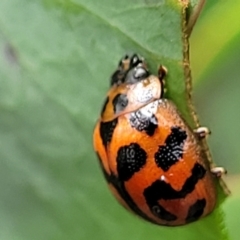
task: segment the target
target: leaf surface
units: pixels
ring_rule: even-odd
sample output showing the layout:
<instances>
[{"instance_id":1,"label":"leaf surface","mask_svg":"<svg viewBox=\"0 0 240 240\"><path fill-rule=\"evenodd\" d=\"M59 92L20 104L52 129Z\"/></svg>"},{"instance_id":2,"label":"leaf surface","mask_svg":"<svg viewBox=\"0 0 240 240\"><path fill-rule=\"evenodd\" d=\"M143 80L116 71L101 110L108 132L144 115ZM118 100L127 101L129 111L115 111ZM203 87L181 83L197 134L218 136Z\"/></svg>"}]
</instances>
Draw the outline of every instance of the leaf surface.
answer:
<instances>
[{"instance_id":1,"label":"leaf surface","mask_svg":"<svg viewBox=\"0 0 240 240\"><path fill-rule=\"evenodd\" d=\"M1 0L0 7L0 133L1 160L0 177L1 202L0 239L9 240L38 240L47 239L51 240L82 239L112 240L129 239L227 239L225 228L220 207L210 216L187 226L172 228L155 226L138 219L121 208L112 198L106 187L92 148L92 131L109 83L109 76L114 70L120 58L126 53L136 52L147 58L151 70L156 73L158 64L164 64L169 70L167 81L168 97L174 100L189 123L193 124L186 97L185 74L183 59L183 43L182 22L184 17L182 7L179 1L144 0L130 1L56 0L37 1L21 0Z\"/></svg>"}]
</instances>

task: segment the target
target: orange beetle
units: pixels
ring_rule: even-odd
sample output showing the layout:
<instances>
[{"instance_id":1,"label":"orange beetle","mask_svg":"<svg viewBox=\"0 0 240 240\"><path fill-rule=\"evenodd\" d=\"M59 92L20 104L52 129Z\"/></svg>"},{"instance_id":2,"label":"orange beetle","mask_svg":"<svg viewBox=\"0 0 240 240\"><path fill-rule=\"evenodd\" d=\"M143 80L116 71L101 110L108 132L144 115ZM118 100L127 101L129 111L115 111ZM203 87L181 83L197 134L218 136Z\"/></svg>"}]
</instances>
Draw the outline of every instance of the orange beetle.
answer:
<instances>
[{"instance_id":1,"label":"orange beetle","mask_svg":"<svg viewBox=\"0 0 240 240\"><path fill-rule=\"evenodd\" d=\"M127 56L120 61L118 68L111 77L111 86L101 112L101 116L95 127L93 138L94 148L98 156L103 172L112 192L121 204L126 208L152 223L171 226L182 225L196 220L210 213L216 204L216 190L213 172L218 176L220 171L225 171L220 168L211 170L199 144L200 139L208 135L208 129L204 127L193 130L189 128L178 112L175 105L169 100L164 98L164 91L163 80L166 74L166 68L161 65L158 71L158 76L152 75L148 70L144 59L135 54L131 58Z\"/></svg>"}]
</instances>

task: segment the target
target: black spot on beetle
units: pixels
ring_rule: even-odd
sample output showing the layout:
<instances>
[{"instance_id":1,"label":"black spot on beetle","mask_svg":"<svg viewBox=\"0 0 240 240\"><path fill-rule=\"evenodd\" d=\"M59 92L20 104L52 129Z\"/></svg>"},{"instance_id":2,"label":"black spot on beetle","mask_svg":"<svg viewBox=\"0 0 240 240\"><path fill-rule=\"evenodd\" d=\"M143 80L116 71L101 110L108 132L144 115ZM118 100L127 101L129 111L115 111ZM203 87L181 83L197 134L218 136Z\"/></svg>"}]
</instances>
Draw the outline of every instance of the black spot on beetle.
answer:
<instances>
[{"instance_id":1,"label":"black spot on beetle","mask_svg":"<svg viewBox=\"0 0 240 240\"><path fill-rule=\"evenodd\" d=\"M206 201L203 197L203 199L200 199L195 202L192 206L190 206L186 220L187 223L188 221L188 223L196 220L201 217L202 213L203 214L205 206L206 206Z\"/></svg>"},{"instance_id":2,"label":"black spot on beetle","mask_svg":"<svg viewBox=\"0 0 240 240\"><path fill-rule=\"evenodd\" d=\"M153 223L156 223L143 212L141 210L136 204L131 197L127 191L125 187L124 182L119 180L120 179L113 174L114 173L109 174L106 172L102 164L100 157L98 153L96 153L99 159L100 165L103 172L105 178L107 182L112 184L116 190L123 200L124 200L131 210L141 217Z\"/></svg>"},{"instance_id":3,"label":"black spot on beetle","mask_svg":"<svg viewBox=\"0 0 240 240\"><path fill-rule=\"evenodd\" d=\"M206 170L203 166L198 163L195 163L194 167L193 167L191 176L186 180L183 186L181 191L182 197L185 197L186 195L194 190L196 183L197 185L198 180L202 179L205 176Z\"/></svg>"},{"instance_id":4,"label":"black spot on beetle","mask_svg":"<svg viewBox=\"0 0 240 240\"><path fill-rule=\"evenodd\" d=\"M120 181L126 181L130 179L134 173L138 172L141 168L145 165L147 157L147 154L144 149L141 148L139 144L135 143L131 143L130 145L124 146L119 148L117 155L117 169Z\"/></svg>"},{"instance_id":5,"label":"black spot on beetle","mask_svg":"<svg viewBox=\"0 0 240 240\"><path fill-rule=\"evenodd\" d=\"M152 136L153 136L155 131L158 127L158 121L155 115L149 116L144 115L141 111L142 110L137 110L139 111L132 112L129 119L131 126L135 128L137 130L141 132L141 131L145 131L147 135Z\"/></svg>"},{"instance_id":6,"label":"black spot on beetle","mask_svg":"<svg viewBox=\"0 0 240 240\"><path fill-rule=\"evenodd\" d=\"M187 136L186 132L179 127L173 127L170 134L166 139L165 144L159 147L158 151L155 154L155 161L158 167L159 167L164 171L166 171L173 165L181 159L183 155L183 151L184 143L187 137Z\"/></svg>"},{"instance_id":7,"label":"black spot on beetle","mask_svg":"<svg viewBox=\"0 0 240 240\"><path fill-rule=\"evenodd\" d=\"M152 210L158 206L160 210L162 208L159 204L158 201L162 199L167 200L185 198L187 194L191 193L194 190L195 186L199 180L203 178L206 172L206 171L203 166L198 163L196 163L193 167L191 176L187 179L182 188L180 191L175 191L170 184L165 182L166 181L157 180L150 186L144 190L144 196L149 207L152 212L156 215L156 213ZM159 217L164 220L170 220L163 214L159 214Z\"/></svg>"},{"instance_id":8,"label":"black spot on beetle","mask_svg":"<svg viewBox=\"0 0 240 240\"><path fill-rule=\"evenodd\" d=\"M193 167L191 176L186 180L181 190L179 191L174 190L170 184L165 182L166 181L157 180L149 187L145 189L144 194L146 197L146 199L157 201L161 199L167 200L183 198L194 190L195 186L199 180L203 178L206 172L206 171L203 166L198 163L195 163L194 167Z\"/></svg>"},{"instance_id":9,"label":"black spot on beetle","mask_svg":"<svg viewBox=\"0 0 240 240\"><path fill-rule=\"evenodd\" d=\"M127 95L123 94L117 94L112 101L114 110L114 113L117 114L122 111L126 108L128 104L128 100Z\"/></svg>"},{"instance_id":10,"label":"black spot on beetle","mask_svg":"<svg viewBox=\"0 0 240 240\"><path fill-rule=\"evenodd\" d=\"M177 219L177 216L173 214L168 211L163 207L161 205L157 204L158 205L153 205L151 209L151 212L157 217L163 220L168 221L173 221Z\"/></svg>"},{"instance_id":11,"label":"black spot on beetle","mask_svg":"<svg viewBox=\"0 0 240 240\"><path fill-rule=\"evenodd\" d=\"M118 119L117 118L113 120L108 122L101 122L100 125L100 135L104 146L106 147L109 142L110 144L114 130L115 129L118 122Z\"/></svg>"}]
</instances>

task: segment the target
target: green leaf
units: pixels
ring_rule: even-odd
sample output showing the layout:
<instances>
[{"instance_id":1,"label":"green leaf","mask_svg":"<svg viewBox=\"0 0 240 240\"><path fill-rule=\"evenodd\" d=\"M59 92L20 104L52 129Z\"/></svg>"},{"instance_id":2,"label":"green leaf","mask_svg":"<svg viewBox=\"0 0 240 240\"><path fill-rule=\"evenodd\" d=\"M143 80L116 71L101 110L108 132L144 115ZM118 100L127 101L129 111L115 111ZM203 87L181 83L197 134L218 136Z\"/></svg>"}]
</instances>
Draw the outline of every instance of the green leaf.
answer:
<instances>
[{"instance_id":1,"label":"green leaf","mask_svg":"<svg viewBox=\"0 0 240 240\"><path fill-rule=\"evenodd\" d=\"M194 80L203 80L206 75L210 70L210 73L216 63L222 61L226 57L227 53L231 53L233 49L239 48L240 30L239 26L240 22L238 15L240 10L240 1L231 0L227 1L218 1L207 1L207 5L209 5L200 20L195 29L191 39L192 46L191 57L192 67L194 70Z\"/></svg>"},{"instance_id":2,"label":"green leaf","mask_svg":"<svg viewBox=\"0 0 240 240\"><path fill-rule=\"evenodd\" d=\"M236 175L232 175L228 176L227 181L231 187L232 194L231 192L231 194L228 198L223 205L223 208L226 215L225 217L226 221L227 228L229 229L229 233L230 239L235 239L237 240L239 237L239 225L237 219L240 214L240 209L239 205L240 197L240 189L239 185L240 175L234 174Z\"/></svg>"},{"instance_id":3,"label":"green leaf","mask_svg":"<svg viewBox=\"0 0 240 240\"><path fill-rule=\"evenodd\" d=\"M0 239L8 240L36 240L47 239L51 240L80 239L165 239L228 239L220 206L208 217L186 226L173 228L155 226L140 220L122 209L111 196L106 187L92 148L92 131L108 86L109 77L115 68L121 56L128 52L136 52L142 55L148 60L151 70L155 72L159 64L164 64L169 70L167 81L168 97L174 100L189 123L194 126L186 96L185 81L186 71L183 67L183 44L182 21L185 17L179 1L144 0L130 1L56 0L37 1L21 0L1 0L0 5L0 125L1 197Z\"/></svg>"}]
</instances>

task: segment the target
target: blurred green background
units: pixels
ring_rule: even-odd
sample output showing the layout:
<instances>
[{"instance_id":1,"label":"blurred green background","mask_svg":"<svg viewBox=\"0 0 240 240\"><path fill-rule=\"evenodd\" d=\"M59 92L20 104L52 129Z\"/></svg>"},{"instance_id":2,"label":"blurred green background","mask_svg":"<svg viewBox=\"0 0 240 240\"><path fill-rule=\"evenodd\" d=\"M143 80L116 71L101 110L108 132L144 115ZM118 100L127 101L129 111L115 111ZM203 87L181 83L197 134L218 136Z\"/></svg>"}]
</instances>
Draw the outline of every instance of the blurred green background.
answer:
<instances>
[{"instance_id":1,"label":"blurred green background","mask_svg":"<svg viewBox=\"0 0 240 240\"><path fill-rule=\"evenodd\" d=\"M230 197L224 202L224 207L228 226L231 230L231 235L232 239L238 239L240 232L238 220L240 213L240 161L239 154L240 154L238 137L240 133L238 126L240 119L239 102L240 104L240 70L239 66L240 60L240 19L238 14L240 10L240 1L215 1L207 1L204 9L190 39L191 54L190 55L194 88L194 102L202 125L206 125L211 129L212 133L208 140L215 164L226 167L228 174L225 178L232 193Z\"/></svg>"},{"instance_id":2,"label":"blurred green background","mask_svg":"<svg viewBox=\"0 0 240 240\"><path fill-rule=\"evenodd\" d=\"M152 46L157 51L161 48L156 37L150 44L142 28L136 30L141 36L143 47L131 40L135 33L124 32L120 33L116 21L112 23L111 41L109 41L108 23L104 17L100 18L90 10L91 1L49 0L1 0L0 5L0 169L0 240L37 240L94 239L98 240L143 239L221 239L210 232L216 224L225 226L231 240L239 239L240 230L237 220L240 213L240 164L238 143L240 112L238 107L240 86L239 76L240 44L240 2L233 0L214 0L208 1L190 39L190 52L194 89L194 102L202 125L208 126L213 133L209 138L209 144L215 162L228 170L227 182L233 194L222 204L225 222L218 222L214 215L188 227L168 229L152 225L138 219L122 209L112 197L107 189L91 146L93 126L101 105L100 98L105 93L108 86L105 82L99 82L100 76L107 76L114 68L123 48L141 49L147 46L152 52ZM135 17L124 29L124 14L128 15L128 1L117 1L111 8L112 12L125 8L117 17L124 30L134 25ZM91 6L95 10L105 14L107 0L102 0ZM166 1L144 0L150 7ZM157 25L157 21L144 21L150 26ZM171 48L176 49L176 54L170 57L178 59L177 48L174 44ZM107 45L98 45L98 39L96 35ZM145 15L138 14L137 17L140 22ZM222 239L228 239L222 233ZM96 28L90 32L92 25ZM170 61L167 56L164 62ZM111 44L115 47L108 49Z\"/></svg>"},{"instance_id":3,"label":"blurred green background","mask_svg":"<svg viewBox=\"0 0 240 240\"><path fill-rule=\"evenodd\" d=\"M236 127L240 119L240 111L238 111L240 87L240 83L239 79L240 73L239 65L240 55L240 18L237 16L240 9L240 4L235 1L208 1L198 22L190 40L191 54L191 62L195 95L195 104L203 124L207 124L212 130L213 134L209 139L210 146L215 159L221 165L226 165L230 174L240 174L240 161L238 161L238 137L240 130Z\"/></svg>"}]
</instances>

